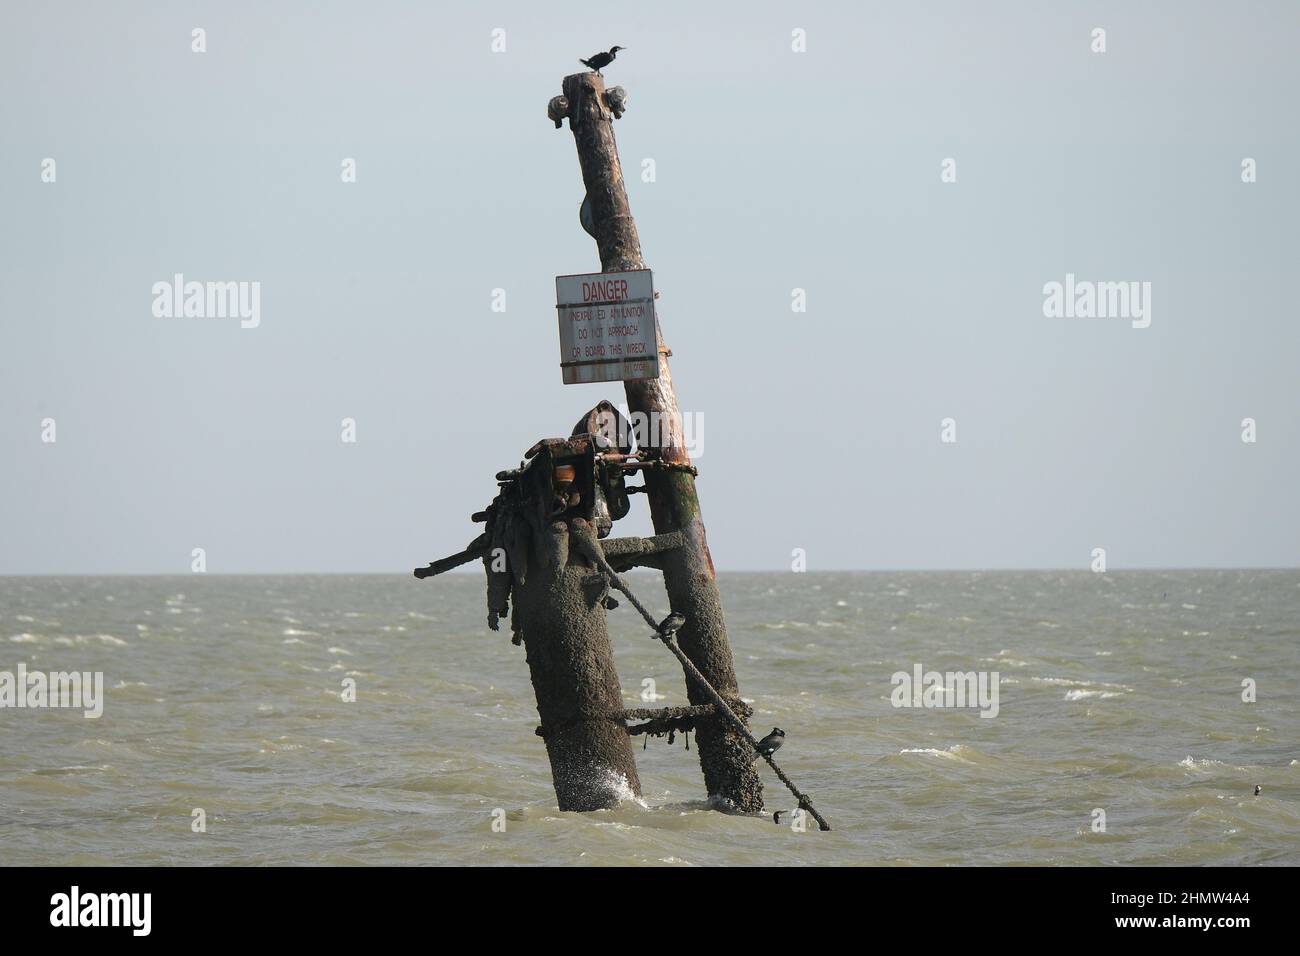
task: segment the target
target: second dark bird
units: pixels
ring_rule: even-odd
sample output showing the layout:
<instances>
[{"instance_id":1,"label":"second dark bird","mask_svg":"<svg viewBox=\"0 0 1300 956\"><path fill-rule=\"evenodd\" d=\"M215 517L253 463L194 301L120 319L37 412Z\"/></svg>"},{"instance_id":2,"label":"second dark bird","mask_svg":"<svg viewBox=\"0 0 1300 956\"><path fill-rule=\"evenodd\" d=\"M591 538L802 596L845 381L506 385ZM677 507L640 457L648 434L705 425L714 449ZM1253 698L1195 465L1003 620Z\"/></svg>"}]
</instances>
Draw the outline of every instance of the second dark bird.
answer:
<instances>
[{"instance_id":1,"label":"second dark bird","mask_svg":"<svg viewBox=\"0 0 1300 956\"><path fill-rule=\"evenodd\" d=\"M603 68L611 64L616 59L616 54L626 48L615 45L607 52L600 52L592 56L588 59L580 59L579 62L587 66L600 75Z\"/></svg>"},{"instance_id":2,"label":"second dark bird","mask_svg":"<svg viewBox=\"0 0 1300 956\"><path fill-rule=\"evenodd\" d=\"M774 728L772 732L759 741L757 745L758 752L762 757L771 756L775 751L781 747L786 733L779 728Z\"/></svg>"}]
</instances>

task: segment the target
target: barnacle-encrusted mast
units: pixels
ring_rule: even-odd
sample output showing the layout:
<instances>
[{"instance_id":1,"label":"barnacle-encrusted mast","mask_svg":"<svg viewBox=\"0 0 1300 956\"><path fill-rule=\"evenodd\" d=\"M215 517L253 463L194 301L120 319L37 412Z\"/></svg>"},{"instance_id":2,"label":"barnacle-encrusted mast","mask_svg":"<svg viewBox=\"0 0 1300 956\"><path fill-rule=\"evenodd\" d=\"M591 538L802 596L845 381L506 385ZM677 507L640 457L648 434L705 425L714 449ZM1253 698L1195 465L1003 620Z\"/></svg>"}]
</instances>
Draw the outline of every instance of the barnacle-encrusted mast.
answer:
<instances>
[{"instance_id":1,"label":"barnacle-encrusted mast","mask_svg":"<svg viewBox=\"0 0 1300 956\"><path fill-rule=\"evenodd\" d=\"M660 347L658 377L624 382L629 411L666 424L658 433L639 436L665 462L679 467L648 472L645 479L654 529L658 534L680 533L683 545L662 561L670 608L687 619L677 637L682 650L733 709L743 710L715 576L668 361L669 349ZM631 215L613 131L613 120L625 112L627 96L621 86L605 91L603 78L591 72L566 76L562 96L552 101L547 113L557 126L567 116L575 142L603 271L610 272L646 269L634 220ZM762 786L755 767L753 747L720 715L697 721L698 752L709 796L724 798L739 810L757 811L763 807ZM691 704L711 703L707 693L692 680L686 682Z\"/></svg>"},{"instance_id":2,"label":"barnacle-encrusted mast","mask_svg":"<svg viewBox=\"0 0 1300 956\"><path fill-rule=\"evenodd\" d=\"M633 450L630 427L610 402L602 402L580 419L568 438L543 439L532 446L518 468L497 473L499 493L487 509L472 516L485 530L463 551L414 572L424 578L481 558L488 578L488 623L493 630L508 613L514 642L525 647L558 802L564 811L606 808L641 791L629 736L694 734L709 797L736 811L762 811L762 786L755 766L760 752L744 721L753 713L740 697L714 572L668 363L669 349L659 345L657 377L624 381L631 416L642 424ZM566 76L562 95L551 99L547 112L558 129L567 117L575 140L586 191L581 224L595 238L605 274L646 269L628 202L611 124L626 109L626 94L618 87L606 91L598 73ZM618 606L611 589L623 594L683 666L689 707L625 709L606 627L606 612ZM632 593L620 573L638 565L661 570L672 613L660 624ZM614 521L628 513L630 493L646 493L656 534L645 538L607 538ZM763 758L824 830L830 827L767 754ZM628 488L625 478L640 473L645 484Z\"/></svg>"},{"instance_id":3,"label":"barnacle-encrusted mast","mask_svg":"<svg viewBox=\"0 0 1300 956\"><path fill-rule=\"evenodd\" d=\"M568 439L543 439L528 450L520 467L497 473L499 493L488 507L471 518L486 527L463 551L414 572L422 579L480 558L486 570L488 625L494 631L508 614L514 644L524 644L541 722L536 732L545 740L559 806L564 810L593 810L615 806L622 798L641 794L629 736L634 733L664 734L694 729L698 707L679 713L624 710L606 626L606 612L618 605L609 588L622 585L617 573L635 566L658 566L664 555L681 547L681 535L607 539L614 520L625 516L630 506L625 475L671 467L649 451L635 453L616 436L630 434L628 425L610 403L602 402L581 419ZM628 728L627 720L649 716L648 724Z\"/></svg>"}]
</instances>

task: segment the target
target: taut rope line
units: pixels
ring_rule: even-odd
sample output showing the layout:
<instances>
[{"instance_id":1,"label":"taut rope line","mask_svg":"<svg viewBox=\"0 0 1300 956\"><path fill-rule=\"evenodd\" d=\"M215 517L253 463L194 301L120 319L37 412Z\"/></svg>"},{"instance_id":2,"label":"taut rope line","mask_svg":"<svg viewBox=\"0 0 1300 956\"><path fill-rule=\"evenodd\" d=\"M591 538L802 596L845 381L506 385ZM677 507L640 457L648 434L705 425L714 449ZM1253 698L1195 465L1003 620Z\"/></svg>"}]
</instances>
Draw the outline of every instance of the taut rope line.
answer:
<instances>
[{"instance_id":1,"label":"taut rope line","mask_svg":"<svg viewBox=\"0 0 1300 956\"><path fill-rule=\"evenodd\" d=\"M658 622L632 593L628 585L612 568L597 548L587 555L594 560L609 584L624 595L655 632L657 637L678 659L687 673L695 679L713 701L716 712L723 714L754 748L756 753L763 757L781 781L798 800L798 805L814 818L823 832L832 828L813 806L809 797L801 792L781 770L769 754L760 754L757 742L744 723L676 643L675 633L685 622L685 617L679 614L672 614L662 622Z\"/></svg>"}]
</instances>

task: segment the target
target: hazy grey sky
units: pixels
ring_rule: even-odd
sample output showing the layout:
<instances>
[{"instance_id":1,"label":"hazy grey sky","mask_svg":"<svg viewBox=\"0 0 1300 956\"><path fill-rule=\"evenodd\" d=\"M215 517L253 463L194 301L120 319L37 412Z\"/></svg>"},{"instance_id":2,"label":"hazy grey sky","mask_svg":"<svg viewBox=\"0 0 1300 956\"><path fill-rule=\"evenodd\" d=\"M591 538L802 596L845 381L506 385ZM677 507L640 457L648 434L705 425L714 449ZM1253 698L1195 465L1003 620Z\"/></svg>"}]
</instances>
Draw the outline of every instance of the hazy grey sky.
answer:
<instances>
[{"instance_id":1,"label":"hazy grey sky","mask_svg":"<svg viewBox=\"0 0 1300 956\"><path fill-rule=\"evenodd\" d=\"M1107 548L1109 567L1300 564L1300 398L1295 278L1300 167L1295 98L1300 86L1300 3L612 3L558 28L556 6L534 3L6 3L0 9L0 448L0 573L188 573L193 547L206 548L208 572L403 571L461 547L476 533L468 518L495 494L493 478L539 437L562 434L600 397L622 402L622 385L561 385L552 277L600 269L594 245L576 223L582 188L571 135L546 121L545 106L580 57L617 43L629 48L605 74L631 96L616 132L683 409L704 419L700 490L714 557L720 569L788 568L793 547L806 549L808 568L1088 567L1093 547ZM261 283L260 322L154 317L152 285L171 276ZM1151 323L1043 316L1043 285L1069 273L1086 280L1151 282ZM618 533L648 531L642 497ZM343 158L356 158L357 183L340 182ZM957 443L941 443L941 420L956 419ZM206 29L207 53L191 52L193 28ZM1258 182L1242 183L1244 157L1256 159ZM941 183L941 162L956 159L957 182ZM793 288L806 289L807 312L791 312ZM1257 442L1241 441L1243 418L1257 420ZM339 439L345 417L358 423L354 445ZM1106 53L1091 52L1093 28L1106 29ZM506 53L492 53L492 29L505 29ZM493 288L506 289L506 312L491 311ZM655 160L656 182L640 181L642 159ZM792 52L792 30L806 30L807 52ZM41 182L45 157L56 160L56 182ZM44 418L56 420L56 442L41 441Z\"/></svg>"}]
</instances>

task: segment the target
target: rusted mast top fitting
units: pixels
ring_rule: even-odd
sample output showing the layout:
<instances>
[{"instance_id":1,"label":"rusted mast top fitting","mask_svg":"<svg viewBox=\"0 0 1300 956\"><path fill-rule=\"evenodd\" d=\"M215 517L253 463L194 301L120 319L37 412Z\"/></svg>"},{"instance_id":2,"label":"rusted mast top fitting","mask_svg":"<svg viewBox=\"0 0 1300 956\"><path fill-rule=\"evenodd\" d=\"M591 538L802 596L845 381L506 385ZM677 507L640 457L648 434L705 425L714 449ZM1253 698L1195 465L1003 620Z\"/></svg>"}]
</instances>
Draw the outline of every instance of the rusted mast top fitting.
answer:
<instances>
[{"instance_id":1,"label":"rusted mast top fitting","mask_svg":"<svg viewBox=\"0 0 1300 956\"><path fill-rule=\"evenodd\" d=\"M648 469L644 475L655 533L683 532L684 545L662 563L671 610L683 614L687 622L676 637L683 652L724 700L739 703L739 691L693 474L684 468ZM625 112L626 95L620 87L605 91L603 79L592 72L568 75L563 82L563 95L551 99L547 113L558 129L568 117L578 153L592 225L604 272L646 269L627 197L611 121ZM754 746L722 716L701 718L697 730L697 746L709 796L721 797L742 811L759 811L763 805L761 781L753 764ZM641 436L668 463L690 466L679 411L667 359L668 349L660 348L658 378L624 382L629 409L662 424L658 434ZM688 698L692 704L713 703L697 681L687 679Z\"/></svg>"}]
</instances>

